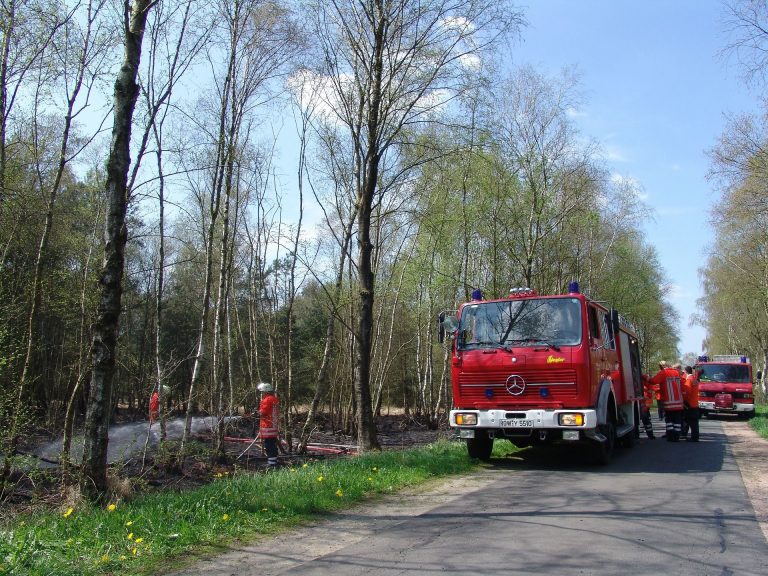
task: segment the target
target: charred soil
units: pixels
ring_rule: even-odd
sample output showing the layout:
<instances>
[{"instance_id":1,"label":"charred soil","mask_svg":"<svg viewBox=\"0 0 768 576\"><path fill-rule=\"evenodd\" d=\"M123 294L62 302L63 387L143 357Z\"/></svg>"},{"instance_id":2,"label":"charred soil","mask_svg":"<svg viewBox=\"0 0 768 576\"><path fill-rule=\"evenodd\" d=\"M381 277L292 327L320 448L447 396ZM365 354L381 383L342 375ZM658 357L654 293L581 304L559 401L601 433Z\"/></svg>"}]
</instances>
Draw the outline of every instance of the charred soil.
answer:
<instances>
[{"instance_id":1,"label":"charred soil","mask_svg":"<svg viewBox=\"0 0 768 576\"><path fill-rule=\"evenodd\" d=\"M224 475L246 472L257 473L268 467L260 440L254 441L257 425L249 416L235 418L229 423L225 432L224 453L216 457L213 453L213 435L210 430L193 434L182 466L178 465L179 440L148 444L147 450L141 450L110 466L110 486L116 497L126 499L148 492L160 490L182 490L198 487ZM40 432L28 436L19 453L24 456L22 465L15 469L0 502L0 521L6 521L21 513L28 513L41 508L57 508L77 497L76 491L66 479L57 457L39 457L39 447L53 440L47 435ZM346 457L356 452L356 438L332 427L328 418L320 418L311 434L306 453L299 454L296 450L305 415L299 415L293 418L296 424L289 434L283 433L279 461L282 466L300 465L304 462ZM383 450L403 449L427 444L450 434L448 428L434 429L418 419L405 415L386 415L377 418L378 438ZM125 418L116 425L137 424Z\"/></svg>"}]
</instances>

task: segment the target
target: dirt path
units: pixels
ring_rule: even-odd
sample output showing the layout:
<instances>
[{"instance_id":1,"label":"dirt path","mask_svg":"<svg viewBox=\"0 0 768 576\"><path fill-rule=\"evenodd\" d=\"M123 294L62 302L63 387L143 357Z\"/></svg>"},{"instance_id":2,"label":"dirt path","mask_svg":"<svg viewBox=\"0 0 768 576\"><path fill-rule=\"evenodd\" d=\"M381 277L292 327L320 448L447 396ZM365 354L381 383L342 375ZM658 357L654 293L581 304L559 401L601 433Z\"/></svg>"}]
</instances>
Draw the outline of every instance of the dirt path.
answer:
<instances>
[{"instance_id":1,"label":"dirt path","mask_svg":"<svg viewBox=\"0 0 768 576\"><path fill-rule=\"evenodd\" d=\"M744 483L765 539L768 541L768 441L763 439L745 422L728 422L723 428L740 471Z\"/></svg>"}]
</instances>

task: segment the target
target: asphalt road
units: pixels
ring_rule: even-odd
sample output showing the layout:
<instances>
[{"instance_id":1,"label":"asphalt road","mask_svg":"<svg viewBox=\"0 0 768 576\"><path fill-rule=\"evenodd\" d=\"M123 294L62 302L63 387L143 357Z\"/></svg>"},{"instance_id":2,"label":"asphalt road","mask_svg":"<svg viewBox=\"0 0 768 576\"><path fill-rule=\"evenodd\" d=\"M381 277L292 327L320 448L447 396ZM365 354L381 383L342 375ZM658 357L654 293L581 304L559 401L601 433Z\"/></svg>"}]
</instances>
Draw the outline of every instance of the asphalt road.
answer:
<instances>
[{"instance_id":1,"label":"asphalt road","mask_svg":"<svg viewBox=\"0 0 768 576\"><path fill-rule=\"evenodd\" d=\"M178 573L186 575L282 574L385 575L448 573L465 574L616 575L626 572L635 575L768 575L768 545L762 533L722 428L727 422L701 420L701 443L640 440L633 449L621 449L610 466L584 466L576 453L559 450L528 450L519 457L492 460L490 467L475 475L453 480L424 492L405 494L368 507L362 507L282 536L257 542L196 564L194 569Z\"/></svg>"}]
</instances>

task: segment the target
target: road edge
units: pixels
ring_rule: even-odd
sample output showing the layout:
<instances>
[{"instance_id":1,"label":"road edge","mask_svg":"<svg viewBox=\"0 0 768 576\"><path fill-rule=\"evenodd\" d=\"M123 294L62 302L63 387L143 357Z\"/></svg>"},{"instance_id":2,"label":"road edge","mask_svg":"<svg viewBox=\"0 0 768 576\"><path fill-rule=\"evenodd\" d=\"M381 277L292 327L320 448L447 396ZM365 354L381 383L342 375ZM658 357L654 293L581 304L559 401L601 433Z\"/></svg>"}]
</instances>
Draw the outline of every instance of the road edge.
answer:
<instances>
[{"instance_id":1,"label":"road edge","mask_svg":"<svg viewBox=\"0 0 768 576\"><path fill-rule=\"evenodd\" d=\"M768 440L764 439L745 422L729 422L721 424L735 461L739 469L742 480L765 540L768 544Z\"/></svg>"}]
</instances>

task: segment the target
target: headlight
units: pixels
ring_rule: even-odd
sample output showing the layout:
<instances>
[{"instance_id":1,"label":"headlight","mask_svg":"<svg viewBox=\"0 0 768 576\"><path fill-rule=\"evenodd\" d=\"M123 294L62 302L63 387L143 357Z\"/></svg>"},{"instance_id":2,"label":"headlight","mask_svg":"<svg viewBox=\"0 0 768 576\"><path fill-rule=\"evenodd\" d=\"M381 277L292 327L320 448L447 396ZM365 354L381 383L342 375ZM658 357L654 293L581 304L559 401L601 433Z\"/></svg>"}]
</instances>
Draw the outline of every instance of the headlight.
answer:
<instances>
[{"instance_id":1,"label":"headlight","mask_svg":"<svg viewBox=\"0 0 768 576\"><path fill-rule=\"evenodd\" d=\"M584 415L581 413L560 413L559 416L559 424L562 426L582 426L584 423Z\"/></svg>"},{"instance_id":2,"label":"headlight","mask_svg":"<svg viewBox=\"0 0 768 576\"><path fill-rule=\"evenodd\" d=\"M455 415L455 419L456 425L462 426L463 425L477 425L477 414L473 413L459 413Z\"/></svg>"}]
</instances>

